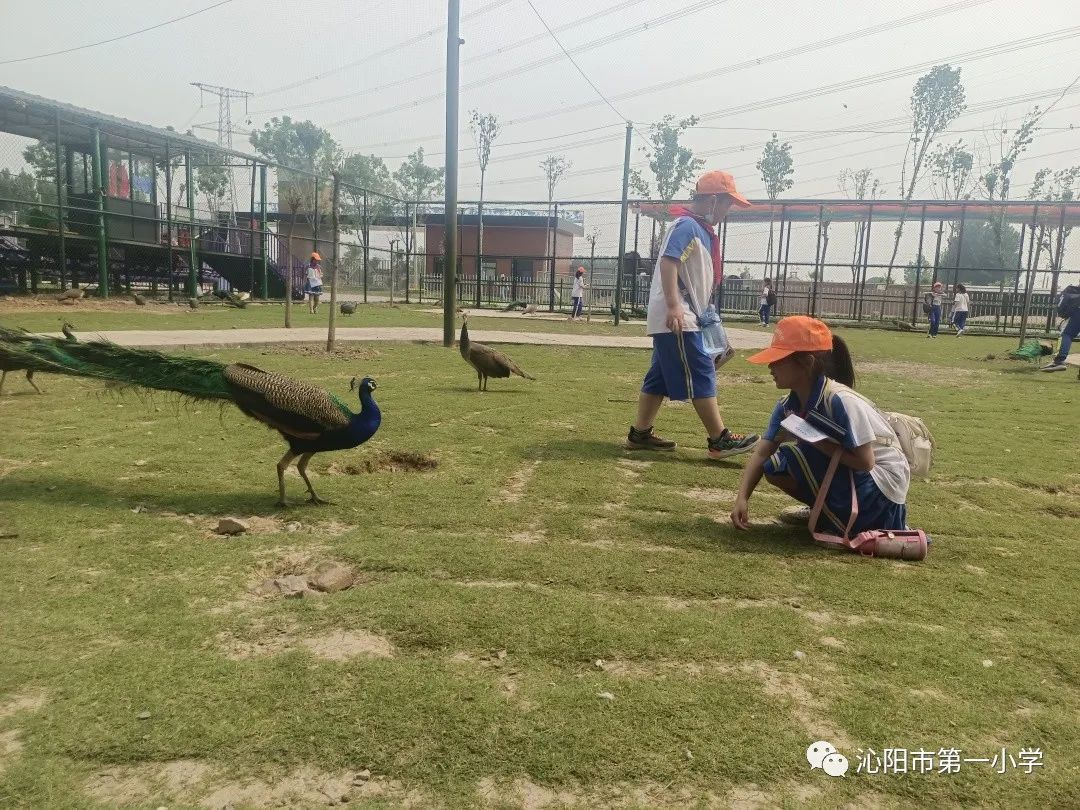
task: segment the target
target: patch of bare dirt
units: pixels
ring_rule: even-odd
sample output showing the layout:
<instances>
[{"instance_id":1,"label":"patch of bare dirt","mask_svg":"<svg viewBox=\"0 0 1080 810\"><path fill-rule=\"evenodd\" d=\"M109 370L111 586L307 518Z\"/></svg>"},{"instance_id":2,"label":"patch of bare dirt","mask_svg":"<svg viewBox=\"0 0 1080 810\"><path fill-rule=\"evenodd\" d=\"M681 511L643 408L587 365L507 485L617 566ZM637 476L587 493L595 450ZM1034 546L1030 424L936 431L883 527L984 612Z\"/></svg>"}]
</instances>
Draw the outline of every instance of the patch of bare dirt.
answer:
<instances>
[{"instance_id":1,"label":"patch of bare dirt","mask_svg":"<svg viewBox=\"0 0 1080 810\"><path fill-rule=\"evenodd\" d=\"M305 765L275 778L225 779L224 768L192 760L180 760L172 762L117 766L95 774L87 782L85 788L91 797L109 806L121 807L169 802L215 810L238 807L303 807L332 806L354 802L382 800L403 807L416 807L425 803L425 797L417 791L405 788L400 782L381 776L373 776L367 771L327 772Z\"/></svg>"},{"instance_id":2,"label":"patch of bare dirt","mask_svg":"<svg viewBox=\"0 0 1080 810\"><path fill-rule=\"evenodd\" d=\"M226 632L218 634L219 643L229 658L239 660L279 654L291 650L306 649L317 657L330 661L343 661L356 657L390 658L395 654L395 648L389 640L377 634L363 630L334 631L315 636L300 636L294 627L290 629L279 629L276 634L266 635L253 639L240 639Z\"/></svg>"},{"instance_id":3,"label":"patch of bare dirt","mask_svg":"<svg viewBox=\"0 0 1080 810\"><path fill-rule=\"evenodd\" d=\"M546 533L541 529L534 527L529 527L510 534L508 539L512 542L526 544L536 544L546 540Z\"/></svg>"},{"instance_id":4,"label":"patch of bare dirt","mask_svg":"<svg viewBox=\"0 0 1080 810\"><path fill-rule=\"evenodd\" d=\"M373 347L338 342L335 346L332 356L335 360L348 360L369 361L381 356L382 352ZM299 344L292 347L294 354L322 359L326 359L327 353L324 346L304 344Z\"/></svg>"},{"instance_id":5,"label":"patch of bare dirt","mask_svg":"<svg viewBox=\"0 0 1080 810\"><path fill-rule=\"evenodd\" d=\"M824 646L836 649L845 649L845 644L840 640L831 636L825 636L818 639L818 643Z\"/></svg>"},{"instance_id":6,"label":"patch of bare dirt","mask_svg":"<svg viewBox=\"0 0 1080 810\"><path fill-rule=\"evenodd\" d=\"M505 503L516 503L521 501L528 485L541 463L539 459L522 464L509 478L500 493L500 499Z\"/></svg>"},{"instance_id":7,"label":"patch of bare dirt","mask_svg":"<svg viewBox=\"0 0 1080 810\"><path fill-rule=\"evenodd\" d=\"M4 732L0 732L0 775L2 775L7 768L19 755L23 747L20 730L17 729Z\"/></svg>"},{"instance_id":8,"label":"patch of bare dirt","mask_svg":"<svg viewBox=\"0 0 1080 810\"><path fill-rule=\"evenodd\" d=\"M701 488L699 487L679 492L685 497L701 502L710 503L733 503L737 493L733 491L720 488Z\"/></svg>"},{"instance_id":9,"label":"patch of bare dirt","mask_svg":"<svg viewBox=\"0 0 1080 810\"><path fill-rule=\"evenodd\" d=\"M15 695L0 703L0 721L21 712L36 712L45 705L45 697L43 693L24 693Z\"/></svg>"},{"instance_id":10,"label":"patch of bare dirt","mask_svg":"<svg viewBox=\"0 0 1080 810\"><path fill-rule=\"evenodd\" d=\"M987 379L987 371L960 367L943 367L923 363L899 361L878 361L876 362L860 362L859 367L860 373L867 374L880 374L895 377L931 382L945 378L952 380L960 379L967 380Z\"/></svg>"},{"instance_id":11,"label":"patch of bare dirt","mask_svg":"<svg viewBox=\"0 0 1080 810\"><path fill-rule=\"evenodd\" d=\"M327 468L327 474L359 475L386 472L424 472L436 469L439 461L429 454L396 450L385 450L368 456L357 462L333 462Z\"/></svg>"}]
</instances>

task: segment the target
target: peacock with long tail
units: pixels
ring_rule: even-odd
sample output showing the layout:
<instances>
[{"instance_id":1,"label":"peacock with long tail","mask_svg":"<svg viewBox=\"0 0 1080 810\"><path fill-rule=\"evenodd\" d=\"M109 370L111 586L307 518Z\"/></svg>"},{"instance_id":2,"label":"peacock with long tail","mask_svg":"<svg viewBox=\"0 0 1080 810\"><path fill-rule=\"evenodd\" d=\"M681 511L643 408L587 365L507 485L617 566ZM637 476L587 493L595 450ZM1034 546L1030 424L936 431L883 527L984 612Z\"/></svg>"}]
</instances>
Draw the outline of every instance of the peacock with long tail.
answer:
<instances>
[{"instance_id":1,"label":"peacock with long tail","mask_svg":"<svg viewBox=\"0 0 1080 810\"><path fill-rule=\"evenodd\" d=\"M0 329L0 365L102 380L113 384L174 392L193 399L234 403L244 414L281 433L289 448L276 465L279 490L279 505L286 506L284 473L295 459L313 504L328 503L317 496L305 469L315 453L355 448L369 440L379 429L382 415L372 395L377 385L371 377L353 378L349 390L359 389L360 413L353 413L345 403L324 389L243 363L226 364L207 360L166 354L150 350L128 348L105 342L72 342Z\"/></svg>"},{"instance_id":2,"label":"peacock with long tail","mask_svg":"<svg viewBox=\"0 0 1080 810\"><path fill-rule=\"evenodd\" d=\"M477 372L478 380L478 391L486 391L488 377L507 378L513 374L531 380L537 379L524 371L505 354L489 346L471 341L467 327L468 315L463 313L459 344L459 349L462 356Z\"/></svg>"}]
</instances>

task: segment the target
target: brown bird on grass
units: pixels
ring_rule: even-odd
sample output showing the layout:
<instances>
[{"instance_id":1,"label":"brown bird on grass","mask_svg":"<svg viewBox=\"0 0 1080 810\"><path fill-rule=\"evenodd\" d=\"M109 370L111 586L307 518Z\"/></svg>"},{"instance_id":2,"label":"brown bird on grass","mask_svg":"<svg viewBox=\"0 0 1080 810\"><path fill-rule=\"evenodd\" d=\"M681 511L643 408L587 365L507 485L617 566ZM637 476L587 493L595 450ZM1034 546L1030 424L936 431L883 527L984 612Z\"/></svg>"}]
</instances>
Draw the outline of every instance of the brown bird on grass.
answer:
<instances>
[{"instance_id":1,"label":"brown bird on grass","mask_svg":"<svg viewBox=\"0 0 1080 810\"><path fill-rule=\"evenodd\" d=\"M459 341L460 354L476 370L478 377L478 391L485 391L487 387L487 381L489 377L500 378L508 378L513 374L531 380L537 379L525 372L506 355L488 346L472 342L469 337L467 326L468 316L463 314L463 321Z\"/></svg>"}]
</instances>

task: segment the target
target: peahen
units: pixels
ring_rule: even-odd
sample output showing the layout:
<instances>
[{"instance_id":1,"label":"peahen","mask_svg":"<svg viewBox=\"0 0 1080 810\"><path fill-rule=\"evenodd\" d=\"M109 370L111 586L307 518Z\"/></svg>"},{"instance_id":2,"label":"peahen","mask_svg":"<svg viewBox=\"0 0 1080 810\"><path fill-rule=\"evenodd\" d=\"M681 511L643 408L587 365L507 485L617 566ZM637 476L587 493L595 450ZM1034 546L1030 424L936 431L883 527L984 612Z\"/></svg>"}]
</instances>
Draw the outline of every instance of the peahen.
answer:
<instances>
[{"instance_id":1,"label":"peahen","mask_svg":"<svg viewBox=\"0 0 1080 810\"><path fill-rule=\"evenodd\" d=\"M231 401L244 413L280 433L290 447L277 464L279 505L286 506L284 472L297 457L297 468L314 504L327 503L318 497L305 470L314 453L354 448L371 439L381 425L381 412L372 397L377 383L369 377L350 382L350 389L359 388L360 412L353 414L346 404L321 388L245 364L230 364L123 347L103 342L76 343L0 330L0 365L10 363L23 368L97 379L119 384L174 392L198 400Z\"/></svg>"},{"instance_id":2,"label":"peahen","mask_svg":"<svg viewBox=\"0 0 1080 810\"><path fill-rule=\"evenodd\" d=\"M478 377L478 391L485 391L487 387L488 377L507 378L514 374L529 380L536 379L524 371L506 355L488 346L472 342L469 337L467 326L468 316L464 314L459 341L460 354L476 370Z\"/></svg>"},{"instance_id":3,"label":"peahen","mask_svg":"<svg viewBox=\"0 0 1080 810\"><path fill-rule=\"evenodd\" d=\"M26 365L21 365L0 356L0 394L8 371L25 370L26 380L38 394L44 393L33 380L35 369ZM15 341L26 341L34 339L34 336L26 332L17 332L0 328L0 334L3 338ZM70 323L65 321L62 325L62 331L67 342L77 342L77 338L73 331L73 327Z\"/></svg>"}]
</instances>

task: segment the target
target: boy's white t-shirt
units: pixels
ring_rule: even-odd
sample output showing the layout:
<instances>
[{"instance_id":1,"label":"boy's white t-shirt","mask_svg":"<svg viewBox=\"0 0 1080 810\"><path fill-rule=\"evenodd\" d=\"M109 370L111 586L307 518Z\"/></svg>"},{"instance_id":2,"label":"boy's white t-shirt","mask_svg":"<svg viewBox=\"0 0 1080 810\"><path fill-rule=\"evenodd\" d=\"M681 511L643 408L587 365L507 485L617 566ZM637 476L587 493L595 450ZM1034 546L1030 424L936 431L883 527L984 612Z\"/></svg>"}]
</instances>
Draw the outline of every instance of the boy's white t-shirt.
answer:
<instances>
[{"instance_id":1,"label":"boy's white t-shirt","mask_svg":"<svg viewBox=\"0 0 1080 810\"><path fill-rule=\"evenodd\" d=\"M683 332L700 331L687 290L687 284L691 288L697 305L702 311L709 304L714 282L714 277L711 250L711 239L705 228L692 218L684 216L677 219L668 227L652 277L647 308L646 331L649 336L671 332L666 325L667 315L667 304L663 287L660 267L663 258L671 258L680 263L680 289L684 313Z\"/></svg>"},{"instance_id":2,"label":"boy's white t-shirt","mask_svg":"<svg viewBox=\"0 0 1080 810\"><path fill-rule=\"evenodd\" d=\"M966 293L958 293L955 294L953 311L969 311L969 295Z\"/></svg>"},{"instance_id":3,"label":"boy's white t-shirt","mask_svg":"<svg viewBox=\"0 0 1080 810\"><path fill-rule=\"evenodd\" d=\"M584 276L575 276L573 283L572 297L576 298L583 297L584 280Z\"/></svg>"},{"instance_id":4,"label":"boy's white t-shirt","mask_svg":"<svg viewBox=\"0 0 1080 810\"><path fill-rule=\"evenodd\" d=\"M760 295L759 302L759 307L764 306L768 304L768 299L770 288L767 286L763 288L763 289Z\"/></svg>"},{"instance_id":5,"label":"boy's white t-shirt","mask_svg":"<svg viewBox=\"0 0 1080 810\"><path fill-rule=\"evenodd\" d=\"M318 268L309 266L307 270L307 279L309 283L314 286L318 286L322 284L321 272Z\"/></svg>"}]
</instances>

